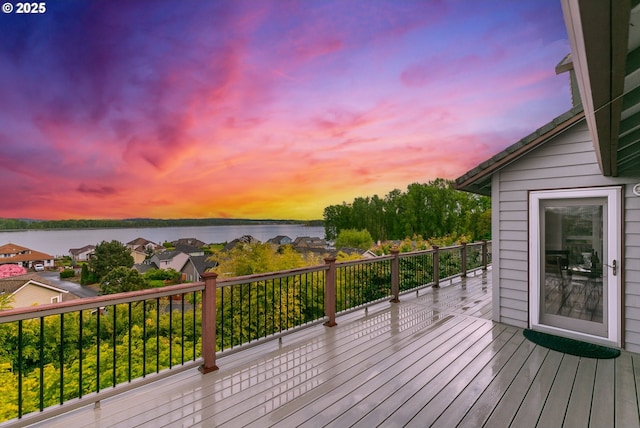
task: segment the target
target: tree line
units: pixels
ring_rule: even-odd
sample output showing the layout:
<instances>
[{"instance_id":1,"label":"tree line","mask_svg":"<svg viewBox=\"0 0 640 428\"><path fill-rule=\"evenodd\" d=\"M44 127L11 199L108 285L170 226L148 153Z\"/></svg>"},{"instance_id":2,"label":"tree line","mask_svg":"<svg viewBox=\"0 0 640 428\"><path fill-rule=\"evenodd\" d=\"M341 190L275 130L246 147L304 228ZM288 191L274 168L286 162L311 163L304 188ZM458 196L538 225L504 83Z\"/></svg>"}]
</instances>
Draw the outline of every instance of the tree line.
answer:
<instances>
[{"instance_id":1,"label":"tree line","mask_svg":"<svg viewBox=\"0 0 640 428\"><path fill-rule=\"evenodd\" d=\"M144 218L124 219L120 220L110 219L76 219L54 220L39 220L4 218L0 218L0 230L30 230L53 229L78 229L101 228L136 228L159 227L204 226L241 225L264 224L302 224L312 226L322 225L321 220L302 221L298 220L262 220L215 218L193 219L160 219Z\"/></svg>"},{"instance_id":2,"label":"tree line","mask_svg":"<svg viewBox=\"0 0 640 428\"><path fill-rule=\"evenodd\" d=\"M410 184L405 192L395 189L382 198L377 195L370 197L357 197L350 203L345 202L341 204L328 206L324 210L325 235L327 239L336 239L341 231L350 229L367 230L375 241L397 240L413 236L421 236L425 238L463 235L472 240L489 239L491 232L491 206L489 197L476 195L454 189L452 181L439 178L424 184L416 183Z\"/></svg>"}]
</instances>

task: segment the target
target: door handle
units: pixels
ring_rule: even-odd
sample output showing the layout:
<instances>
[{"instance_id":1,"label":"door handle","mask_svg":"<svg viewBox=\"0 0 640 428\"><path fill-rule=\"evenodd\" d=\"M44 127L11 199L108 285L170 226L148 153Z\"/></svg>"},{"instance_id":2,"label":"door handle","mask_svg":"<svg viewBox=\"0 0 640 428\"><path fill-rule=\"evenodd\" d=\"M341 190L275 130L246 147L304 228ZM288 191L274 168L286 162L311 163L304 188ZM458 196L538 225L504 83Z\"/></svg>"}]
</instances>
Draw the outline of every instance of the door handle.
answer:
<instances>
[{"instance_id":1,"label":"door handle","mask_svg":"<svg viewBox=\"0 0 640 428\"><path fill-rule=\"evenodd\" d=\"M615 259L612 261L612 265L610 265L603 263L603 265L608 267L612 269L612 273L615 277L617 274L617 262Z\"/></svg>"}]
</instances>

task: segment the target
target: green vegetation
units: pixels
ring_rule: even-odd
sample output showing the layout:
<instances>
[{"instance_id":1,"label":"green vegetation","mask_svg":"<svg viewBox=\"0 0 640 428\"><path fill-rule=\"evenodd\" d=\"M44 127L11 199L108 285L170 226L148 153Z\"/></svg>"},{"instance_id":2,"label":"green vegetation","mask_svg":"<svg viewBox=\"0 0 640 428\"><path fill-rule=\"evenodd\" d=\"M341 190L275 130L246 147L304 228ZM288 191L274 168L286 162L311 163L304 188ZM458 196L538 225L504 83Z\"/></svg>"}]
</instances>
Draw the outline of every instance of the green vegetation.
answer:
<instances>
[{"instance_id":1,"label":"green vegetation","mask_svg":"<svg viewBox=\"0 0 640 428\"><path fill-rule=\"evenodd\" d=\"M231 277L270 272L323 264L324 262L321 256L314 254L303 254L296 251L289 245L281 246L277 248L267 243L254 243L250 244L240 244L228 251L216 251L211 257L219 263L215 270L221 277Z\"/></svg>"},{"instance_id":2,"label":"green vegetation","mask_svg":"<svg viewBox=\"0 0 640 428\"><path fill-rule=\"evenodd\" d=\"M471 241L490 238L491 222L490 198L455 190L452 186L452 181L437 179L426 184L416 183L409 185L406 192L395 189L383 198L377 196L369 197L358 197L351 204L331 205L324 209L325 233L327 239L336 239L341 231L349 229L368 230L374 240L397 240L416 235L428 238L450 236L455 239L461 235L466 235Z\"/></svg>"},{"instance_id":3,"label":"green vegetation","mask_svg":"<svg viewBox=\"0 0 640 428\"><path fill-rule=\"evenodd\" d=\"M373 245L373 240L368 230L345 229L340 231L335 241L336 248L355 248L363 250L370 249Z\"/></svg>"},{"instance_id":4,"label":"green vegetation","mask_svg":"<svg viewBox=\"0 0 640 428\"><path fill-rule=\"evenodd\" d=\"M109 242L103 241L97 245L94 251L94 255L89 262L89 266L97 278L101 279L115 268L120 267L132 268L134 261L129 249L119 241L113 240Z\"/></svg>"}]
</instances>

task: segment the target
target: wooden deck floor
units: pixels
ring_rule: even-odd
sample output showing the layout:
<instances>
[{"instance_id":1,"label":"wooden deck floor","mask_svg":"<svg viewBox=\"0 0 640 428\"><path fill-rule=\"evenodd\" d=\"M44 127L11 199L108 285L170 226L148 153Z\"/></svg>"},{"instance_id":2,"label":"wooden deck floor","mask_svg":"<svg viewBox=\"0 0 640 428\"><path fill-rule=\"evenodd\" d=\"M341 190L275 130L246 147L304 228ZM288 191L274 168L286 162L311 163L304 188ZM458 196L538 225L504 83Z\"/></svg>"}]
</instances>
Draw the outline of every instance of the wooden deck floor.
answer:
<instances>
[{"instance_id":1,"label":"wooden deck floor","mask_svg":"<svg viewBox=\"0 0 640 428\"><path fill-rule=\"evenodd\" d=\"M356 312L339 318L337 327L316 326L284 338L281 345L276 341L218 359L220 370L203 376L194 369L103 401L99 409L83 408L41 423L45 427L174 427L181 426L268 427L320 426L341 427L405 426L470 427L536 426L543 427L639 427L640 355L625 353L615 360L584 359L547 350L525 340L521 330L491 321L491 290L486 277L479 275L441 288L403 296L400 304L383 303L369 310Z\"/></svg>"}]
</instances>

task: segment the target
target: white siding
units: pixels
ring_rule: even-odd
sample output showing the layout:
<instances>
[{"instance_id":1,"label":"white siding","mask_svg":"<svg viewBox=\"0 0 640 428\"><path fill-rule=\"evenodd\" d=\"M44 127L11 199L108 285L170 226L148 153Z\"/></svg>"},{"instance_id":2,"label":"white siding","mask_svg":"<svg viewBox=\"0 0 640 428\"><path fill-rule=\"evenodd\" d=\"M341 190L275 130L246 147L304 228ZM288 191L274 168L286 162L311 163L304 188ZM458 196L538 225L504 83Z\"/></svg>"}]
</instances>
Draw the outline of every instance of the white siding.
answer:
<instances>
[{"instance_id":1,"label":"white siding","mask_svg":"<svg viewBox=\"0 0 640 428\"><path fill-rule=\"evenodd\" d=\"M624 227L625 237L623 274L624 282L624 320L625 348L634 352L640 352L640 197L634 196L631 190L634 184L640 182L640 172L637 178L619 178L603 177L600 172L585 121L581 122L494 174L492 188L492 205L499 208L494 220L494 266L493 279L498 288L494 294L494 320L521 327L528 327L528 191L539 190L617 185L624 185Z\"/></svg>"}]
</instances>

